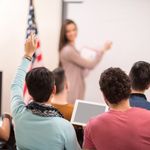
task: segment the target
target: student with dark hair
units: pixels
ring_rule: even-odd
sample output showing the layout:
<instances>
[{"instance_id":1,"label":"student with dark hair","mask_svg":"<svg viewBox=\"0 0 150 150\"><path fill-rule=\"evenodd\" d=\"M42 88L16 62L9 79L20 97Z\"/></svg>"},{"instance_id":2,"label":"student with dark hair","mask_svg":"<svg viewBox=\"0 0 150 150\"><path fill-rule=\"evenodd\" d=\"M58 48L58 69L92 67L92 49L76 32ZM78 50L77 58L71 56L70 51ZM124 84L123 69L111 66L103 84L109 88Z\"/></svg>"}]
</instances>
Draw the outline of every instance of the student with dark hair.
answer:
<instances>
[{"instance_id":1,"label":"student with dark hair","mask_svg":"<svg viewBox=\"0 0 150 150\"><path fill-rule=\"evenodd\" d=\"M34 53L36 48L37 41L33 33L27 40L25 44L25 54L23 58L20 66L17 70L17 72L13 82L11 86L11 109L15 125L15 130L16 140L17 146L19 150L59 150L80 150L79 144L78 144L73 126L68 121L64 119L61 113L55 108L51 105L51 101L56 92L55 81L53 73L46 68L42 67L33 69L27 73L27 70L31 62ZM26 106L23 100L23 90L24 81L25 79L29 93L33 97L33 101Z\"/></svg>"},{"instance_id":2,"label":"student with dark hair","mask_svg":"<svg viewBox=\"0 0 150 150\"><path fill-rule=\"evenodd\" d=\"M104 54L111 48L112 44L112 42L109 42L109 41L104 44L103 47L96 51L96 55L95 59L91 60L86 59L81 56L75 45L76 40L78 32L78 28L76 23L72 20L68 19L63 22L61 29L59 47L59 57L60 55L59 62L59 66L63 67L65 71L67 79L69 83L69 88L70 92L68 94L68 102L74 104L74 103L76 99L80 99L82 100L84 99L85 87L85 80L84 82L85 76L85 70L92 70L101 60ZM78 84L75 83L79 82L78 83Z\"/></svg>"},{"instance_id":3,"label":"student with dark hair","mask_svg":"<svg viewBox=\"0 0 150 150\"><path fill-rule=\"evenodd\" d=\"M71 119L73 108L73 104L69 104L67 100L68 92L69 88L68 90L68 85L65 73L63 68L59 67L60 68L56 68L53 72L55 79L56 90L56 94L54 96L52 100L52 105L56 108L63 114L64 118L68 120L69 122Z\"/></svg>"},{"instance_id":4,"label":"student with dark hair","mask_svg":"<svg viewBox=\"0 0 150 150\"><path fill-rule=\"evenodd\" d=\"M130 107L129 102L129 98L131 90L131 85L130 80L126 73L119 68L109 68L102 73L100 78L99 85L100 83L100 88L104 96L105 101L109 107L109 111L102 114L90 120L85 129L84 144L83 143L84 150L150 150L150 112L144 109L138 108L134 108Z\"/></svg>"},{"instance_id":5,"label":"student with dark hair","mask_svg":"<svg viewBox=\"0 0 150 150\"><path fill-rule=\"evenodd\" d=\"M130 96L130 102L131 106L135 107L139 107L144 108L150 110L150 102L148 102L148 101L144 93L146 93L144 92L150 88L150 63L142 61L139 61L135 63L132 67L129 74L130 80L131 80L132 92Z\"/></svg>"},{"instance_id":6,"label":"student with dark hair","mask_svg":"<svg viewBox=\"0 0 150 150\"><path fill-rule=\"evenodd\" d=\"M53 72L55 79L56 90L56 94L54 96L52 100L52 105L56 108L63 114L64 118L68 120L69 122L71 119L71 118L74 106L73 104L69 104L67 101L68 91L69 93L68 85L64 69L60 67L58 68L56 68ZM82 146L83 142L83 130L82 126L74 126L77 136L78 141L81 146Z\"/></svg>"}]
</instances>

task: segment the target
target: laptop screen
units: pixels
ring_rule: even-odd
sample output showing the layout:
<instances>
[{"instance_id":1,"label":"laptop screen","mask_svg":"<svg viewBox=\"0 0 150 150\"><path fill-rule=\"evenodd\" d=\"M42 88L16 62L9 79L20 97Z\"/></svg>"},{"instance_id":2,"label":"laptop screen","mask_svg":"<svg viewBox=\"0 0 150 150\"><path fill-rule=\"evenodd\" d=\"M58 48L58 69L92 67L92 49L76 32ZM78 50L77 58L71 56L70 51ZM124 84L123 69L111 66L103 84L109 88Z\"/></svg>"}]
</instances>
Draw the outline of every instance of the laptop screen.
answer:
<instances>
[{"instance_id":1,"label":"laptop screen","mask_svg":"<svg viewBox=\"0 0 150 150\"><path fill-rule=\"evenodd\" d=\"M73 124L82 125L86 125L88 121L92 118L105 112L107 107L105 106L107 105L97 103L93 103L85 101L77 100L76 101L75 106L73 112L72 118L71 121Z\"/></svg>"}]
</instances>

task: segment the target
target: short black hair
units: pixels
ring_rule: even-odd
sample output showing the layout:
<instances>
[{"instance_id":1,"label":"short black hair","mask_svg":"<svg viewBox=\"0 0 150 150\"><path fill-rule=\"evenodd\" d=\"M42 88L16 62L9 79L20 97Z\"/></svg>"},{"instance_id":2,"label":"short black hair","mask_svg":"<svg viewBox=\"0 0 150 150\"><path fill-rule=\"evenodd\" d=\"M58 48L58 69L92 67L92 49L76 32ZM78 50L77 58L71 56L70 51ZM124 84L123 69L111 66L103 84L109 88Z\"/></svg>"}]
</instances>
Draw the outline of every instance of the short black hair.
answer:
<instances>
[{"instance_id":1,"label":"short black hair","mask_svg":"<svg viewBox=\"0 0 150 150\"><path fill-rule=\"evenodd\" d=\"M111 68L113 67L109 68L102 73L99 82L100 88L103 93L105 97L109 102L109 103L113 104L117 104L123 100L128 99L131 92L131 85L130 80L127 74L119 68Z\"/></svg>"},{"instance_id":2,"label":"short black hair","mask_svg":"<svg viewBox=\"0 0 150 150\"><path fill-rule=\"evenodd\" d=\"M40 68L35 68L28 72L26 76L26 82L29 93L33 98L34 101L42 103L43 102L47 102L49 99L53 91L55 83L55 81L53 73L46 68L44 67L38 67Z\"/></svg>"},{"instance_id":3,"label":"short black hair","mask_svg":"<svg viewBox=\"0 0 150 150\"><path fill-rule=\"evenodd\" d=\"M129 75L131 82L132 89L137 90L138 90L142 91L147 89L150 84L150 63L142 61L139 61L135 63L134 64L131 69Z\"/></svg>"},{"instance_id":4,"label":"short black hair","mask_svg":"<svg viewBox=\"0 0 150 150\"><path fill-rule=\"evenodd\" d=\"M66 80L65 72L63 68L59 67L60 68L56 68L53 72L55 80L56 90L56 94L57 94L61 93L64 89L64 84Z\"/></svg>"}]
</instances>

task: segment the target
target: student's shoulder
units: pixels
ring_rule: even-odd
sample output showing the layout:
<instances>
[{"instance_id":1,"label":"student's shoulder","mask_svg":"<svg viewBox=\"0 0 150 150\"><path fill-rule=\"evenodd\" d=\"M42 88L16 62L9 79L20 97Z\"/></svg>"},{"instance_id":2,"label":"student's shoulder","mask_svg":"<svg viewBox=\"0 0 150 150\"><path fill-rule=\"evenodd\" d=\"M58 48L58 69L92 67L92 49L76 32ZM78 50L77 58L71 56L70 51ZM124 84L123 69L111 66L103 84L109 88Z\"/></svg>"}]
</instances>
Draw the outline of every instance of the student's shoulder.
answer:
<instances>
[{"instance_id":1,"label":"student's shoulder","mask_svg":"<svg viewBox=\"0 0 150 150\"><path fill-rule=\"evenodd\" d=\"M146 117L147 115L150 119L150 110L145 109L145 108L134 107L133 106L132 111L134 111L134 113L138 115L138 114L142 116L142 115Z\"/></svg>"},{"instance_id":2,"label":"student's shoulder","mask_svg":"<svg viewBox=\"0 0 150 150\"><path fill-rule=\"evenodd\" d=\"M150 100L145 101L150 104Z\"/></svg>"},{"instance_id":3,"label":"student's shoulder","mask_svg":"<svg viewBox=\"0 0 150 150\"><path fill-rule=\"evenodd\" d=\"M60 128L72 127L72 124L67 120L63 118L59 117L55 117L53 121L56 123L54 124L58 124L56 125L62 127Z\"/></svg>"},{"instance_id":4,"label":"student's shoulder","mask_svg":"<svg viewBox=\"0 0 150 150\"><path fill-rule=\"evenodd\" d=\"M69 110L73 110L74 106L73 104L67 104L66 106Z\"/></svg>"},{"instance_id":5,"label":"student's shoulder","mask_svg":"<svg viewBox=\"0 0 150 150\"><path fill-rule=\"evenodd\" d=\"M72 124L70 124L72 123L67 120L63 118L59 119L60 120L56 123L58 123L57 126L65 136L67 134L65 133L70 133L70 134L74 133L74 128Z\"/></svg>"},{"instance_id":6,"label":"student's shoulder","mask_svg":"<svg viewBox=\"0 0 150 150\"><path fill-rule=\"evenodd\" d=\"M89 120L88 124L93 126L98 124L102 124L102 123L107 121L108 120L109 121L111 117L111 114L108 112L106 112L102 114L92 118Z\"/></svg>"},{"instance_id":7,"label":"student's shoulder","mask_svg":"<svg viewBox=\"0 0 150 150\"><path fill-rule=\"evenodd\" d=\"M148 109L150 110L150 100L149 100L147 101L146 101Z\"/></svg>"}]
</instances>

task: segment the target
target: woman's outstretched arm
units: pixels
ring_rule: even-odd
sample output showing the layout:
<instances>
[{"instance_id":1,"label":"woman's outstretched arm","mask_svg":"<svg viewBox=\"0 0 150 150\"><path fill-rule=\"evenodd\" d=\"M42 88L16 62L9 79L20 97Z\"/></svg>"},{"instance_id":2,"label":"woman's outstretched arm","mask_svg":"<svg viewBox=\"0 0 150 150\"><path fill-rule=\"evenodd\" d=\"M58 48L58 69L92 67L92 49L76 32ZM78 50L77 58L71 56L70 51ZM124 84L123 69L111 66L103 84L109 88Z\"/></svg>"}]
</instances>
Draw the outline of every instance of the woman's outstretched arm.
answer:
<instances>
[{"instance_id":1,"label":"woman's outstretched arm","mask_svg":"<svg viewBox=\"0 0 150 150\"><path fill-rule=\"evenodd\" d=\"M111 48L112 44L111 42L106 42L108 43L105 43L103 47L98 51L94 51L96 52L96 55L95 59L91 60L86 59L81 56L80 55L73 47L69 46L68 46L64 49L63 56L66 60L70 60L69 61L78 65L86 69L92 69L99 63L103 56L105 52Z\"/></svg>"}]
</instances>

